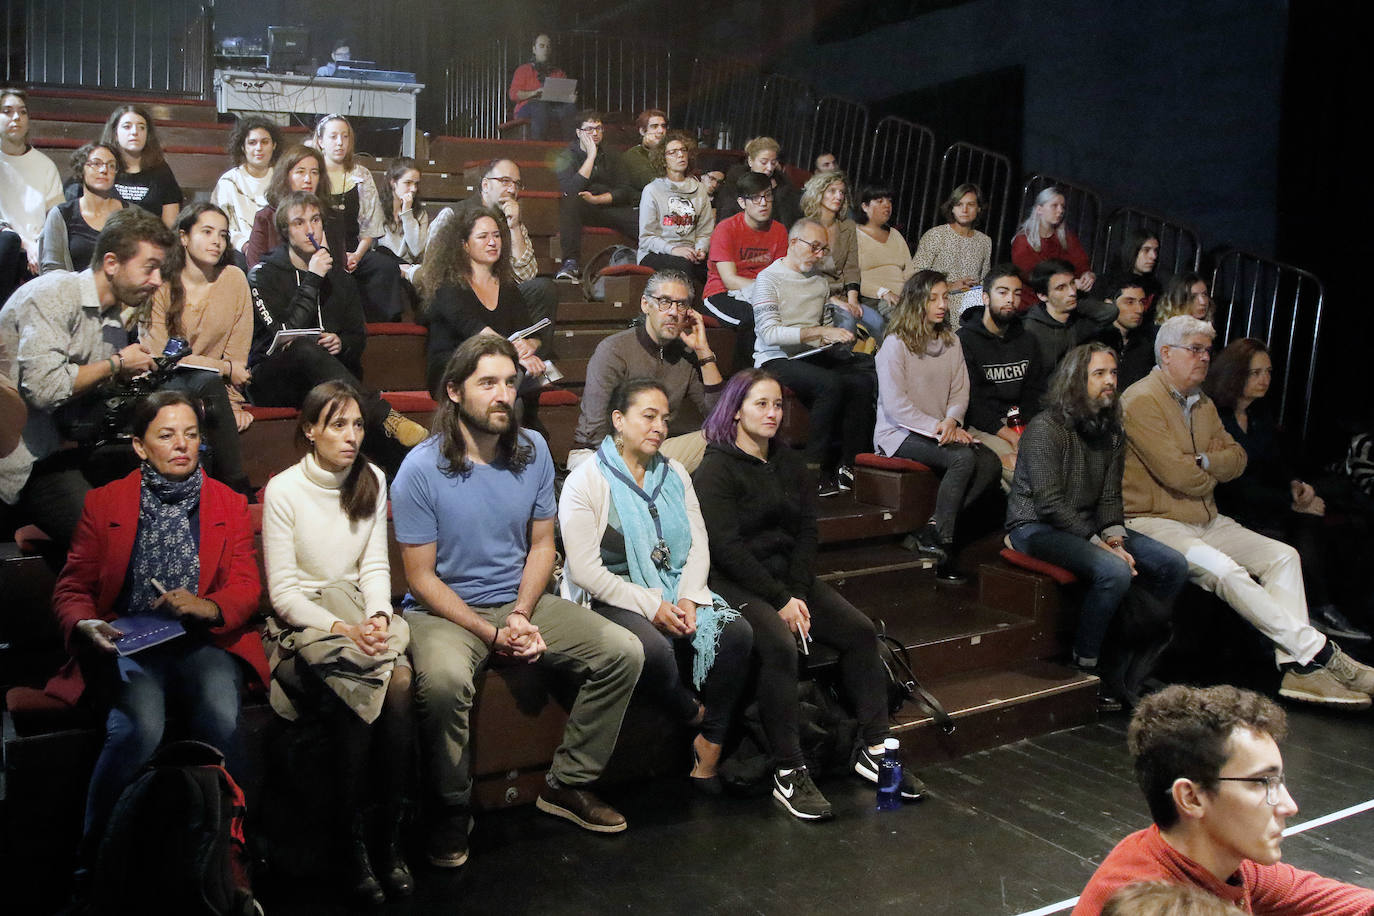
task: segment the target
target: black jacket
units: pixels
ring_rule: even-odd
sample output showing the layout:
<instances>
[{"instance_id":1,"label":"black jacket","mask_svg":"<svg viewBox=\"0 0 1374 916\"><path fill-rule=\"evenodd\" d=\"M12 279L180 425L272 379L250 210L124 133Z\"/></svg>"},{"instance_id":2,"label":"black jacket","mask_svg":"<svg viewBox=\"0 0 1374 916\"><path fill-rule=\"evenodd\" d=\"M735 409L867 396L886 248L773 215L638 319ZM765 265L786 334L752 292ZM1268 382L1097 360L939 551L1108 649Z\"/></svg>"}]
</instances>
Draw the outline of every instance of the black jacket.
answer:
<instances>
[{"instance_id":1,"label":"black jacket","mask_svg":"<svg viewBox=\"0 0 1374 916\"><path fill-rule=\"evenodd\" d=\"M747 454L733 445L723 446L711 443L692 478L710 540L712 571L753 592L780 608L793 597L806 597L814 581L812 566L817 547L817 529L814 484L807 485L800 454L781 444L772 445L767 463Z\"/></svg>"},{"instance_id":2,"label":"black jacket","mask_svg":"<svg viewBox=\"0 0 1374 916\"><path fill-rule=\"evenodd\" d=\"M1148 375L1156 364L1154 346L1158 326L1147 316L1144 322L1126 338L1114 324L1106 327L1096 339L1115 350L1118 356L1118 391L1123 393L1126 388Z\"/></svg>"},{"instance_id":3,"label":"black jacket","mask_svg":"<svg viewBox=\"0 0 1374 916\"><path fill-rule=\"evenodd\" d=\"M963 313L958 334L968 371L970 386L969 404L965 416L965 425L989 433L995 433L1003 426L1008 409L1019 406L1022 421L1027 422L1040 411L1050 372L1043 366L1035 340L1026 334L1022 320L1016 317L1004 330L1000 337L989 332L983 323L984 307L973 307Z\"/></svg>"},{"instance_id":4,"label":"black jacket","mask_svg":"<svg viewBox=\"0 0 1374 916\"><path fill-rule=\"evenodd\" d=\"M635 189L624 172L619 153L603 143L600 147L589 178L584 178L578 171L587 158L579 140L575 140L560 153L555 165L560 189L564 196L574 196L585 190L595 195L610 192L612 196L611 206L638 207L641 193Z\"/></svg>"},{"instance_id":5,"label":"black jacket","mask_svg":"<svg viewBox=\"0 0 1374 916\"><path fill-rule=\"evenodd\" d=\"M366 343L365 317L355 279L344 271L341 260L337 261L326 277L322 278L307 270L299 270L291 263L287 243L282 243L248 273L254 301L254 335L248 365L253 366L265 358L277 331L284 329L301 329L321 327L340 336L342 348L336 358L356 376L361 377L361 356Z\"/></svg>"},{"instance_id":6,"label":"black jacket","mask_svg":"<svg viewBox=\"0 0 1374 916\"><path fill-rule=\"evenodd\" d=\"M1023 317L1025 332L1036 341L1041 362L1051 374L1062 357L1073 347L1093 339L1104 329L1115 321L1118 312L1115 306L1093 298L1080 296L1077 307L1062 324L1051 317L1044 302L1038 301Z\"/></svg>"}]
</instances>

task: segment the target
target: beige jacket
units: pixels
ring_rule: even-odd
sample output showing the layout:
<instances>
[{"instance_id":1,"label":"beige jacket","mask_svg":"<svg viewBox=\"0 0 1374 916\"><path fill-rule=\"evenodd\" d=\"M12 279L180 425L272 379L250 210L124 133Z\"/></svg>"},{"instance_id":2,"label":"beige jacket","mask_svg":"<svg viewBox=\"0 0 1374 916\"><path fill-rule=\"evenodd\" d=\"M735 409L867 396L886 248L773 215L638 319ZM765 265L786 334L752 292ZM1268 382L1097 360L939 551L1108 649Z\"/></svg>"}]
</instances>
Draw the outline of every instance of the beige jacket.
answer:
<instances>
[{"instance_id":1,"label":"beige jacket","mask_svg":"<svg viewBox=\"0 0 1374 916\"><path fill-rule=\"evenodd\" d=\"M1122 405L1128 442L1122 488L1126 517L1162 517L1193 524L1207 524L1218 515L1213 493L1216 484L1234 479L1244 471L1248 459L1243 448L1225 430L1213 401L1201 393L1192 410L1192 430L1161 370L1157 368L1123 392ZM1209 468L1200 468L1194 456L1205 453Z\"/></svg>"}]
</instances>

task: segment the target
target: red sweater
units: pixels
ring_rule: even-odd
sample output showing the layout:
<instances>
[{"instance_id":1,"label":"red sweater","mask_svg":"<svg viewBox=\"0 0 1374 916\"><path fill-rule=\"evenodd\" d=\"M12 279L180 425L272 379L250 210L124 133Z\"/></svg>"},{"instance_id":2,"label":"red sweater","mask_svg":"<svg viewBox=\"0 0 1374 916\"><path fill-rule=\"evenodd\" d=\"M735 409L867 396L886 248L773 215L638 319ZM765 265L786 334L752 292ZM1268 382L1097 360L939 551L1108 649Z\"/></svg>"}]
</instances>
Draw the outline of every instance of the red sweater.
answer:
<instances>
[{"instance_id":1,"label":"red sweater","mask_svg":"<svg viewBox=\"0 0 1374 916\"><path fill-rule=\"evenodd\" d=\"M1357 916L1374 913L1374 891L1330 879L1281 863L1265 866L1246 859L1229 882L1220 882L1211 873L1170 846L1161 835L1157 825L1125 837L1104 860L1086 886L1071 916L1097 916L1112 894L1125 885L1149 880L1192 885L1225 900L1248 914L1280 916Z\"/></svg>"},{"instance_id":2,"label":"red sweater","mask_svg":"<svg viewBox=\"0 0 1374 916\"><path fill-rule=\"evenodd\" d=\"M1021 295L1020 313L1028 310L1039 300L1029 284L1031 273L1035 266L1045 260L1057 258L1065 260L1073 265L1076 278L1089 270L1089 260L1076 235L1066 228L1067 247L1061 245L1056 234L1040 238L1040 251L1034 250L1029 244L1025 232L1018 232L1012 241L1012 260L1021 273L1024 283Z\"/></svg>"}]
</instances>

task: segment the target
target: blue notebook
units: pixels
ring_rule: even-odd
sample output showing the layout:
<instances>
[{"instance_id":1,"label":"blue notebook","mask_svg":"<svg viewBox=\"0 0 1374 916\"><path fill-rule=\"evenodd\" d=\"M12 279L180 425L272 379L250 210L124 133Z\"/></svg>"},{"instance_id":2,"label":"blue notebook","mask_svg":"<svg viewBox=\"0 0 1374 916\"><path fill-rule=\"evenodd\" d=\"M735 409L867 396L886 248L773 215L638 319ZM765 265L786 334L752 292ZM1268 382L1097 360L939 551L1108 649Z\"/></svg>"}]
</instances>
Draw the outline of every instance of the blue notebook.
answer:
<instances>
[{"instance_id":1,"label":"blue notebook","mask_svg":"<svg viewBox=\"0 0 1374 916\"><path fill-rule=\"evenodd\" d=\"M164 643L185 634L185 629L180 620L154 615L133 615L116 618L111 624L124 635L113 642L120 657L127 657L150 647Z\"/></svg>"}]
</instances>

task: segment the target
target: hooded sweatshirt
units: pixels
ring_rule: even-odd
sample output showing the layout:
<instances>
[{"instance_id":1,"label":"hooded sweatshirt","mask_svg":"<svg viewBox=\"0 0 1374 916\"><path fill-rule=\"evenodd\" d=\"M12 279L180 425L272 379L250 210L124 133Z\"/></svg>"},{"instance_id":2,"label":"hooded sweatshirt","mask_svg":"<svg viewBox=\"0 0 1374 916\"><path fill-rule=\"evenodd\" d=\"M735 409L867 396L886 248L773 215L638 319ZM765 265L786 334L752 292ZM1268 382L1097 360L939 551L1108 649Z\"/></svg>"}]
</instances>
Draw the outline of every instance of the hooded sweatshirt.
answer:
<instances>
[{"instance_id":1,"label":"hooded sweatshirt","mask_svg":"<svg viewBox=\"0 0 1374 916\"><path fill-rule=\"evenodd\" d=\"M985 307L980 306L968 309L961 317L961 326L957 332L968 372L970 387L969 403L965 418L967 426L989 433L996 433L1003 425L1008 410L1014 406L1019 407L1021 419L1026 423L1041 410L1049 373L1041 363L1036 341L1027 334L1020 318L1014 318L1000 336L991 333L983 323Z\"/></svg>"},{"instance_id":2,"label":"hooded sweatshirt","mask_svg":"<svg viewBox=\"0 0 1374 916\"><path fill-rule=\"evenodd\" d=\"M343 347L337 357L356 377L361 375L360 359L366 343L365 318L355 280L342 269L341 258L323 279L310 271L296 268L291 262L287 244L283 243L273 250L249 274L254 310L254 330L248 365L253 366L264 360L277 332L284 329L305 329L321 327L338 335Z\"/></svg>"},{"instance_id":3,"label":"hooded sweatshirt","mask_svg":"<svg viewBox=\"0 0 1374 916\"><path fill-rule=\"evenodd\" d=\"M1036 341L1041 365L1047 367L1047 372L1052 373L1062 357L1073 347L1093 339L1117 318L1116 306L1098 300L1079 298L1076 310L1070 313L1066 322L1060 323L1050 315L1044 302L1038 300L1024 318L1026 333Z\"/></svg>"},{"instance_id":4,"label":"hooded sweatshirt","mask_svg":"<svg viewBox=\"0 0 1374 916\"><path fill-rule=\"evenodd\" d=\"M675 182L665 177L655 179L644 187L639 204L640 230L637 258L641 261L650 253L671 254L672 248L683 246L693 248L705 254L709 252L711 237L715 224L715 214L704 186L694 177L689 176L684 181Z\"/></svg>"}]
</instances>

